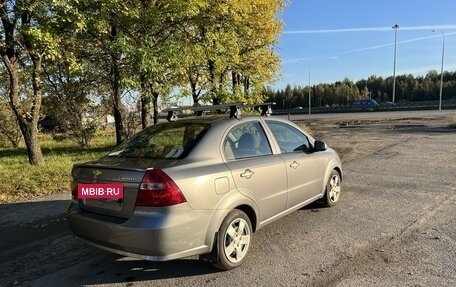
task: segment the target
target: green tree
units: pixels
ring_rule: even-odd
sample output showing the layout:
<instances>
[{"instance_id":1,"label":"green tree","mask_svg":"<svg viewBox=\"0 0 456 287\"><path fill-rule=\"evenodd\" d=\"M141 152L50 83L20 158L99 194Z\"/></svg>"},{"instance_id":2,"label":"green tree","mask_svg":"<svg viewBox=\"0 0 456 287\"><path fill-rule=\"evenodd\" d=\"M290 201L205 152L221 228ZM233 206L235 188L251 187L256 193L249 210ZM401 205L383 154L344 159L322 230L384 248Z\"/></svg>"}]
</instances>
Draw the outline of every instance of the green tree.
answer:
<instances>
[{"instance_id":1,"label":"green tree","mask_svg":"<svg viewBox=\"0 0 456 287\"><path fill-rule=\"evenodd\" d=\"M66 31L80 29L83 24L80 20L78 11L70 1L58 0L31 0L15 1L1 0L0 5L0 16L2 23L0 30L0 54L3 65L8 75L9 89L9 100L13 111L16 117L26 145L29 161L33 165L43 165L44 160L39 143L37 126L40 115L42 96L42 71L43 63L64 56L58 53L58 47Z\"/></svg>"},{"instance_id":2,"label":"green tree","mask_svg":"<svg viewBox=\"0 0 456 287\"><path fill-rule=\"evenodd\" d=\"M87 35L81 31L76 31L72 33L68 32L66 37L60 42L59 49L61 54L72 55L53 61L48 61L44 67L45 80L43 82L43 114L52 116L59 124L61 129L70 134L73 140L82 147L89 147L94 136L104 122L105 112L103 97L108 89L106 83L109 81L105 73L104 66L96 64L93 59L98 57L101 51L94 41L87 41Z\"/></svg>"},{"instance_id":3,"label":"green tree","mask_svg":"<svg viewBox=\"0 0 456 287\"><path fill-rule=\"evenodd\" d=\"M92 54L90 58L91 64L97 67L100 71L99 77L102 82L102 86L110 98L108 102L111 106L111 113L115 120L116 143L119 144L126 138L126 131L124 125L126 111L122 99L125 88L123 81L125 77L126 62L122 45L123 35L130 24L129 20L130 14L129 5L134 1L106 0L83 0L77 2L83 16L85 28L80 34L80 45L88 45L90 47Z\"/></svg>"},{"instance_id":4,"label":"green tree","mask_svg":"<svg viewBox=\"0 0 456 287\"><path fill-rule=\"evenodd\" d=\"M279 64L279 59L273 48L281 31L281 23L278 18L278 14L284 6L284 2L279 0L268 1L264 0L254 0L249 2L216 0L218 1L206 1L207 5L200 6L201 10L194 20L186 26L183 37L186 41L185 55L184 59L192 97L196 105L200 99L206 100L210 99L214 103L239 101L252 102L263 99L262 91L265 83L272 81L276 75Z\"/></svg>"},{"instance_id":5,"label":"green tree","mask_svg":"<svg viewBox=\"0 0 456 287\"><path fill-rule=\"evenodd\" d=\"M185 67L182 60L185 47L184 41L180 38L183 31L199 12L199 6L205 1L196 1L144 1L139 5L132 5L129 9L129 16L125 30L121 41L123 50L128 61L127 68L126 83L140 92L142 123L143 129L147 124L147 120L151 104L152 103L154 123L158 123L158 99L160 95L167 96L173 88L181 86L185 82Z\"/></svg>"}]
</instances>

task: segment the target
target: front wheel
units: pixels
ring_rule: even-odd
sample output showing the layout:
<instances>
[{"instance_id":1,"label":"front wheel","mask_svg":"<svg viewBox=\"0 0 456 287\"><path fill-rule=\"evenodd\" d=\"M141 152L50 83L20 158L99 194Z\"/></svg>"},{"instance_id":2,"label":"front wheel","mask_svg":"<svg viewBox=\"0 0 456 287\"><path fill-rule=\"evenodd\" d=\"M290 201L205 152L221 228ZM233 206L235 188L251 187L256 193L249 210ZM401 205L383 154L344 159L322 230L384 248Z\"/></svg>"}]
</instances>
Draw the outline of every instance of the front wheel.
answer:
<instances>
[{"instance_id":1,"label":"front wheel","mask_svg":"<svg viewBox=\"0 0 456 287\"><path fill-rule=\"evenodd\" d=\"M250 246L252 233L252 226L249 218L243 211L235 209L230 212L221 224L218 234L217 243L217 260L216 267L225 270L230 270L238 267L243 263L247 255Z\"/></svg>"},{"instance_id":2,"label":"front wheel","mask_svg":"<svg viewBox=\"0 0 456 287\"><path fill-rule=\"evenodd\" d=\"M340 198L341 190L341 181L340 174L335 170L333 170L330 176L326 186L325 196L321 199L321 203L325 206L330 207L336 205Z\"/></svg>"}]
</instances>

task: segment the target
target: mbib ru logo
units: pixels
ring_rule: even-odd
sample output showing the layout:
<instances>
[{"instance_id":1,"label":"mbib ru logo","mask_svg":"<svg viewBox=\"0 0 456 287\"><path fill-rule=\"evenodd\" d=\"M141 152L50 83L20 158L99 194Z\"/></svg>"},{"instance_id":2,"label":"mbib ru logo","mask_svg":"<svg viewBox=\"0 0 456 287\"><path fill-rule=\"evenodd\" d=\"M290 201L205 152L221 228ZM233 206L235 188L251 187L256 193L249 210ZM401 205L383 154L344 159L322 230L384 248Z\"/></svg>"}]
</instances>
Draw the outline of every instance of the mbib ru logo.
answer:
<instances>
[{"instance_id":1,"label":"mbib ru logo","mask_svg":"<svg viewBox=\"0 0 456 287\"><path fill-rule=\"evenodd\" d=\"M124 190L123 184L78 184L78 198L83 199L116 199L123 198L123 194Z\"/></svg>"}]
</instances>

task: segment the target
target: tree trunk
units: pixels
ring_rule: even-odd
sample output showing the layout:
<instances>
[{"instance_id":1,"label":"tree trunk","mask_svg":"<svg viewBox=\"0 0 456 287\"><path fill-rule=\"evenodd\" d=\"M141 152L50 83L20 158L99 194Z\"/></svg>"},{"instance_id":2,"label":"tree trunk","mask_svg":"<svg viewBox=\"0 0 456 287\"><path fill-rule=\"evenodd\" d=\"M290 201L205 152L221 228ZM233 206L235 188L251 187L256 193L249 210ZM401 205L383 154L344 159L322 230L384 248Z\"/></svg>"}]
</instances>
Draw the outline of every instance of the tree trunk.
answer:
<instances>
[{"instance_id":1,"label":"tree trunk","mask_svg":"<svg viewBox=\"0 0 456 287\"><path fill-rule=\"evenodd\" d=\"M198 106L199 104L199 96L200 92L198 91L197 90L196 85L196 81L193 81L191 77L189 75L191 91L192 95L193 102L193 106Z\"/></svg>"},{"instance_id":2,"label":"tree trunk","mask_svg":"<svg viewBox=\"0 0 456 287\"><path fill-rule=\"evenodd\" d=\"M240 85L241 77L240 73L233 71L232 72L232 81L233 91L235 90L238 85Z\"/></svg>"},{"instance_id":3,"label":"tree trunk","mask_svg":"<svg viewBox=\"0 0 456 287\"><path fill-rule=\"evenodd\" d=\"M220 104L221 101L218 95L217 96L217 91L215 71L215 61L213 60L209 60L208 63L210 78L210 84L211 94L213 102L213 105L217 105Z\"/></svg>"},{"instance_id":4,"label":"tree trunk","mask_svg":"<svg viewBox=\"0 0 456 287\"><path fill-rule=\"evenodd\" d=\"M148 126L149 122L148 119L149 111L149 107L150 101L145 94L141 94L141 123L142 129L144 129Z\"/></svg>"},{"instance_id":5,"label":"tree trunk","mask_svg":"<svg viewBox=\"0 0 456 287\"><path fill-rule=\"evenodd\" d=\"M27 147L27 151L29 156L29 160L30 164L35 165L40 165L44 164L44 158L40 146L38 136L38 124L40 113L42 97L41 88L41 80L42 60L42 56L36 55L32 53L31 56L33 64L32 78L33 94L32 105L30 115L31 113L31 119L27 121L27 123L25 126L25 133L23 130L24 139Z\"/></svg>"},{"instance_id":6,"label":"tree trunk","mask_svg":"<svg viewBox=\"0 0 456 287\"><path fill-rule=\"evenodd\" d=\"M249 94L250 86L250 77L248 76L244 76L243 84L244 86L244 92L247 96Z\"/></svg>"},{"instance_id":7,"label":"tree trunk","mask_svg":"<svg viewBox=\"0 0 456 287\"><path fill-rule=\"evenodd\" d=\"M115 86L119 86L115 84L113 86L113 103L114 101L113 110L113 116L115 121L116 139L116 145L118 145L122 143L124 138L124 132L123 121L121 105L120 88Z\"/></svg>"},{"instance_id":8,"label":"tree trunk","mask_svg":"<svg viewBox=\"0 0 456 287\"><path fill-rule=\"evenodd\" d=\"M153 118L154 124L158 124L159 121L158 120L159 113L158 110L158 100L159 94L157 92L153 91L150 93L152 94L153 112Z\"/></svg>"},{"instance_id":9,"label":"tree trunk","mask_svg":"<svg viewBox=\"0 0 456 287\"><path fill-rule=\"evenodd\" d=\"M141 94L140 98L141 104L141 123L143 130L147 127L149 123L148 118L150 110L150 96L147 90L147 85L145 76L141 75L140 79L141 89Z\"/></svg>"},{"instance_id":10,"label":"tree trunk","mask_svg":"<svg viewBox=\"0 0 456 287\"><path fill-rule=\"evenodd\" d=\"M115 51L111 51L111 80L113 103L113 116L115 120L116 138L116 145L123 143L125 133L123 123L123 107L121 99L120 68L120 54ZM109 34L111 42L114 42L117 36L117 30L113 20L115 16L111 14L111 21L110 34Z\"/></svg>"},{"instance_id":11,"label":"tree trunk","mask_svg":"<svg viewBox=\"0 0 456 287\"><path fill-rule=\"evenodd\" d=\"M37 124L38 124L39 111L41 104L41 94L39 82L40 80L39 74L41 66L41 60L36 63L34 61L34 67L32 75L33 81L34 96L32 100L32 108L30 112L25 110L21 102L19 92L19 76L17 72L18 64L12 62L7 54L2 54L2 58L3 62L7 68L10 86L9 97L13 111L18 121L19 126L25 142L30 165L40 165L44 164L44 158L39 144Z\"/></svg>"},{"instance_id":12,"label":"tree trunk","mask_svg":"<svg viewBox=\"0 0 456 287\"><path fill-rule=\"evenodd\" d=\"M36 125L32 122L20 121L19 125L23 135L25 143L30 165L40 165L44 164L44 160L39 143L38 136L38 130Z\"/></svg>"}]
</instances>

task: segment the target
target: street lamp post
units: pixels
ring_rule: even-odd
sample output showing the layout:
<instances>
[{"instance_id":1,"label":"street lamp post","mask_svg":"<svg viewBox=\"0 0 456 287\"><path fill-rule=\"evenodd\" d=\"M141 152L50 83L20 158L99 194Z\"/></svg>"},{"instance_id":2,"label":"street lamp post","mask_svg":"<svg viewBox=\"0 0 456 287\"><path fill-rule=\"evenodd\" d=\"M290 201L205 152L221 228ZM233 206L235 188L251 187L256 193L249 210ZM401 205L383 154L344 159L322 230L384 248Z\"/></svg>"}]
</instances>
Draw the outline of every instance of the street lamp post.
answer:
<instances>
[{"instance_id":1,"label":"street lamp post","mask_svg":"<svg viewBox=\"0 0 456 287\"><path fill-rule=\"evenodd\" d=\"M309 110L308 112L310 116L311 114L311 90L310 75L310 63L309 61L308 71L309 91L308 97L309 99Z\"/></svg>"},{"instance_id":2,"label":"street lamp post","mask_svg":"<svg viewBox=\"0 0 456 287\"><path fill-rule=\"evenodd\" d=\"M394 58L393 75L393 85L392 98L392 102L395 103L395 83L396 63L396 59L397 41L397 30L399 27L399 25L395 24L395 25L391 27L395 30L395 34L394 51Z\"/></svg>"},{"instance_id":3,"label":"street lamp post","mask_svg":"<svg viewBox=\"0 0 456 287\"><path fill-rule=\"evenodd\" d=\"M440 32L442 35L442 47L441 66L441 74L440 83L439 102L439 111L441 111L442 107L442 101L443 83L443 74L444 60L445 42L445 35L442 31L438 30L432 30L432 32Z\"/></svg>"}]
</instances>

